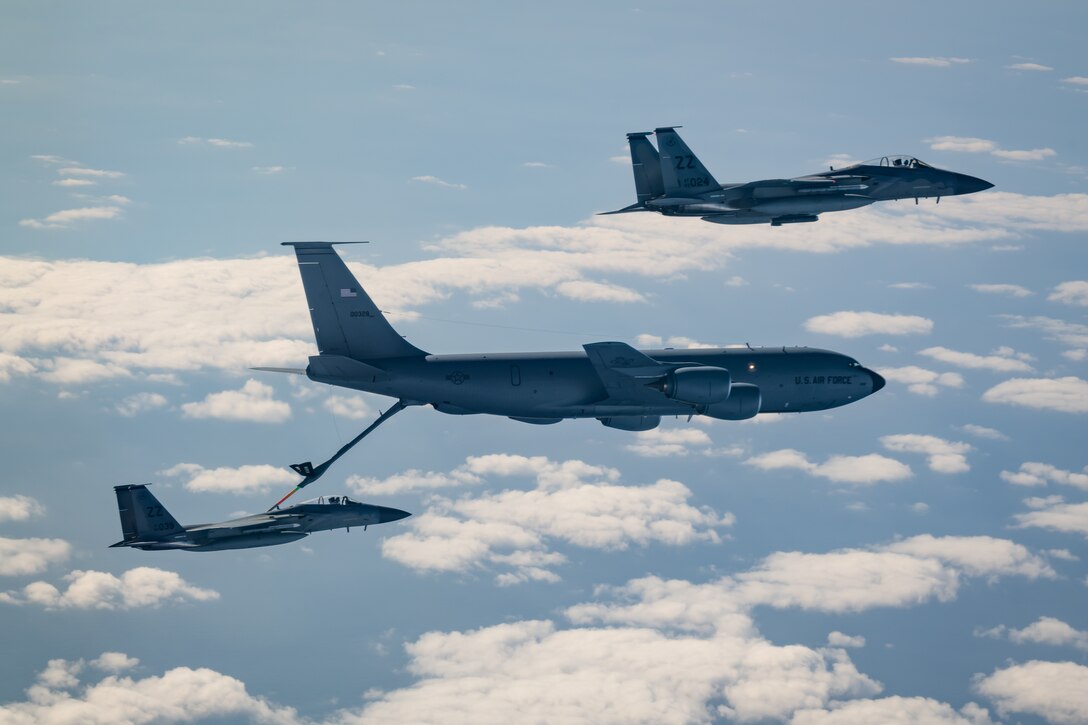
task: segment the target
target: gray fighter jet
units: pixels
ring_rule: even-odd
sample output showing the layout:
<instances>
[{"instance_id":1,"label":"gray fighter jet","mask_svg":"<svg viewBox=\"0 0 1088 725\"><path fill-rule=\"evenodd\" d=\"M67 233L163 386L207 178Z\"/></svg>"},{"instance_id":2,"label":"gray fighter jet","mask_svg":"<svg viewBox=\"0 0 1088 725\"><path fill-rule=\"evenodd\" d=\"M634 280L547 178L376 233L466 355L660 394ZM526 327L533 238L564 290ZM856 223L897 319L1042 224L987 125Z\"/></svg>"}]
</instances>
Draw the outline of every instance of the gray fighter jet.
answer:
<instances>
[{"instance_id":1,"label":"gray fighter jet","mask_svg":"<svg viewBox=\"0 0 1088 725\"><path fill-rule=\"evenodd\" d=\"M218 523L182 526L160 503L144 484L114 486L124 539L110 546L155 550L177 549L188 551L210 551L259 547L283 544L299 540L316 531L367 526L403 519L411 514L397 509L354 502L346 496L320 497L281 509L274 507L267 512Z\"/></svg>"},{"instance_id":2,"label":"gray fighter jet","mask_svg":"<svg viewBox=\"0 0 1088 725\"><path fill-rule=\"evenodd\" d=\"M743 420L760 414L818 411L853 403L879 390L886 382L851 357L831 351L801 347L636 350L626 343L610 341L585 344L582 351L568 352L432 355L414 346L396 332L328 242L286 242L295 250L320 355L310 357L307 368L255 368L259 370L303 374L313 381L388 396L398 401L325 463L315 466L308 461L291 467L304 478L295 491L318 479L338 458L393 415L408 406L429 405L441 412L456 415L481 414L501 415L528 424L552 424L568 418L595 418L605 426L632 432L657 428L661 417L702 415L725 420Z\"/></svg>"},{"instance_id":3,"label":"gray fighter jet","mask_svg":"<svg viewBox=\"0 0 1088 725\"><path fill-rule=\"evenodd\" d=\"M992 188L993 184L978 178L933 167L911 156L890 156L796 178L720 184L692 152L672 126L655 129L658 149L648 140L649 132L628 133L637 197L637 203L605 214L652 211L668 216L699 216L705 221L720 224L752 224L769 223L773 226L818 221L819 213L855 209L879 201L928 198L968 194Z\"/></svg>"}]
</instances>

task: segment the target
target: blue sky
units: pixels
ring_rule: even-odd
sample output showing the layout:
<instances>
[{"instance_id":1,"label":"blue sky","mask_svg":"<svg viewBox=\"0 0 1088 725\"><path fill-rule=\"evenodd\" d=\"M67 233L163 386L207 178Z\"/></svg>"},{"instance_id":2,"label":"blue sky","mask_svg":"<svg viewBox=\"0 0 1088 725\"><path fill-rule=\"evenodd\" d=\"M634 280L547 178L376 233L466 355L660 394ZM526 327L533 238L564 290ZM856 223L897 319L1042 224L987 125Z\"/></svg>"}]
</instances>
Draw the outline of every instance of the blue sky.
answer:
<instances>
[{"instance_id":1,"label":"blue sky","mask_svg":"<svg viewBox=\"0 0 1088 725\"><path fill-rule=\"evenodd\" d=\"M1082 39L1086 11L1076 4L715 3L641 8L619 5L192 3L176 5L9 3L0 15L0 278L0 449L7 469L0 487L0 722L63 722L66 712L103 722L637 721L658 722L1079 722L1088 719L1085 416L1088 412L1088 164L1082 139L1088 70ZM196 555L106 549L120 537L112 485L148 481L177 519L190 524L265 509L294 483L286 464L327 456L390 402L246 369L254 365L300 366L314 349L296 265L277 243L289 239L370 239L343 252L362 282L412 342L432 352L562 350L609 338L641 345L798 344L837 349L886 374L886 389L842 410L737 423L667 420L653 433L625 433L580 420L545 428L410 408L340 462L314 489L413 511L413 518L367 531L321 533L290 547ZM727 227L650 215L592 216L634 201L624 133L672 123L721 182L792 176L851 160L901 152L996 184L970 198L882 204L791 227Z\"/></svg>"}]
</instances>

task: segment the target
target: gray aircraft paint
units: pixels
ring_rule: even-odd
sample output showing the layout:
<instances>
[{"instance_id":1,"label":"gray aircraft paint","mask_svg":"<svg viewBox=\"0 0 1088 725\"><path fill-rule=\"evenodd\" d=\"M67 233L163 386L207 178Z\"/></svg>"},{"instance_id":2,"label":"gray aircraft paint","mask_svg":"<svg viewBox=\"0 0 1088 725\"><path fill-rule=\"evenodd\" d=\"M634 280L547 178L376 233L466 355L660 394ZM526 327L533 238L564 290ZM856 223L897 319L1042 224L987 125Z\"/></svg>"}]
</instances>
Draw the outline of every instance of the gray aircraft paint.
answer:
<instances>
[{"instance_id":1,"label":"gray aircraft paint","mask_svg":"<svg viewBox=\"0 0 1088 725\"><path fill-rule=\"evenodd\" d=\"M425 405L453 415L492 414L532 424L546 424L569 418L596 418L606 426L623 430L648 430L657 427L661 416L706 416L728 420L743 420L761 413L809 412L839 407L859 400L883 388L884 379L848 356L832 351L801 347L637 350L622 342L595 342L576 352L503 353L432 355L408 343L395 331L328 242L287 242L296 252L320 354L310 357L306 369L256 368L304 374L313 381L388 396L398 401L382 418L319 467L308 463L291 466L305 477L299 488L316 480L338 458L391 415L408 406Z\"/></svg>"},{"instance_id":2,"label":"gray aircraft paint","mask_svg":"<svg viewBox=\"0 0 1088 725\"><path fill-rule=\"evenodd\" d=\"M911 156L890 156L792 179L771 179L742 183L720 184L690 149L672 126L655 129L659 147L654 149L647 132L627 133L637 197L635 204L607 214L647 211L655 211L667 216L697 216L708 222L722 224L746 224L769 223L774 225L817 221L820 213L856 209L879 201L944 197L978 192L993 187L989 182L967 175L935 168Z\"/></svg>"},{"instance_id":3,"label":"gray aircraft paint","mask_svg":"<svg viewBox=\"0 0 1088 725\"><path fill-rule=\"evenodd\" d=\"M143 484L114 486L124 539L110 546L155 550L211 551L250 548L284 544L299 540L314 532L343 528L362 527L399 520L411 514L398 509L355 502L344 496L321 497L280 509L274 508L267 512L211 524L181 525Z\"/></svg>"}]
</instances>

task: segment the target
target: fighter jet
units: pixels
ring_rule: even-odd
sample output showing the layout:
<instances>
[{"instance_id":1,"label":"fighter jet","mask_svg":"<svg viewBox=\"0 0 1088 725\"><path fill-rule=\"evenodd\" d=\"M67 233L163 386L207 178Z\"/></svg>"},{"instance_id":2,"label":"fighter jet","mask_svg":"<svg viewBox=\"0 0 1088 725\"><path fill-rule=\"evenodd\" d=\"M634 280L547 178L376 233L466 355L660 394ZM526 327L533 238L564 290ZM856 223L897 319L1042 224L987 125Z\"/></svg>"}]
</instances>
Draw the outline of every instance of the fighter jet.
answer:
<instances>
[{"instance_id":1,"label":"fighter jet","mask_svg":"<svg viewBox=\"0 0 1088 725\"><path fill-rule=\"evenodd\" d=\"M637 196L636 204L606 214L653 211L669 216L696 216L715 224L754 224L769 223L773 226L817 221L820 213L855 209L879 201L927 198L967 194L992 188L993 184L978 178L933 167L912 156L887 156L840 168L791 179L770 179L740 183L719 183L692 152L672 126L655 129L658 149L649 140L650 132L627 133Z\"/></svg>"},{"instance_id":2,"label":"fighter jet","mask_svg":"<svg viewBox=\"0 0 1088 725\"><path fill-rule=\"evenodd\" d=\"M305 368L254 368L258 370L301 374L313 381L393 397L397 402L323 464L301 463L291 467L304 478L295 491L315 481L340 457L385 421L408 406L428 405L443 413L455 415L483 414L500 415L528 424L548 425L570 418L594 418L607 427L628 431L644 431L658 427L661 417L702 415L725 420L744 420L760 414L818 411L853 403L883 388L885 380L846 354L802 347L637 350L622 341L588 343L578 352L500 353L433 355L413 345L395 331L329 242L284 242L295 250L319 352Z\"/></svg>"},{"instance_id":3,"label":"fighter jet","mask_svg":"<svg viewBox=\"0 0 1088 725\"><path fill-rule=\"evenodd\" d=\"M274 507L267 512L217 523L183 526L166 510L144 484L114 486L124 538L110 547L127 547L149 550L217 551L279 545L299 540L314 532L342 528L361 527L400 520L411 514L398 509L355 502L345 496L320 497L281 509Z\"/></svg>"}]
</instances>

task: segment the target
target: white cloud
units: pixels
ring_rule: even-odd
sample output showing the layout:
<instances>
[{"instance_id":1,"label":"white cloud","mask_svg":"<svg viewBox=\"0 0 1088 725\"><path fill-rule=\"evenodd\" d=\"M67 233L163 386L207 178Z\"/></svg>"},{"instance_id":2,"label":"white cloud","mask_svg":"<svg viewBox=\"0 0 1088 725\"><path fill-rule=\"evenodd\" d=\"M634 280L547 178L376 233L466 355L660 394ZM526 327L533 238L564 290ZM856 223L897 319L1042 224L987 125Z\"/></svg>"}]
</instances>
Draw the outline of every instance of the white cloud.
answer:
<instances>
[{"instance_id":1,"label":"white cloud","mask_svg":"<svg viewBox=\"0 0 1088 725\"><path fill-rule=\"evenodd\" d=\"M920 354L948 364L970 369L984 369L999 372L1029 372L1033 370L1032 366L1023 360L1015 356L1014 350L1011 354L1002 354L983 356L972 353L958 351L939 346L921 349Z\"/></svg>"},{"instance_id":2,"label":"white cloud","mask_svg":"<svg viewBox=\"0 0 1088 725\"><path fill-rule=\"evenodd\" d=\"M80 384L118 378L130 377L131 373L121 366L108 362L102 363L87 359L77 359L65 357L57 357L43 365L44 372L39 375L46 381L61 384Z\"/></svg>"},{"instance_id":3,"label":"white cloud","mask_svg":"<svg viewBox=\"0 0 1088 725\"><path fill-rule=\"evenodd\" d=\"M912 65L920 65L932 67L949 67L953 65L972 63L971 59L956 57L914 57L893 57L888 60L896 63Z\"/></svg>"},{"instance_id":4,"label":"white cloud","mask_svg":"<svg viewBox=\"0 0 1088 725\"><path fill-rule=\"evenodd\" d=\"M30 374L35 371L35 366L30 361L16 355L4 352L0 352L0 382L10 382L12 375L25 375Z\"/></svg>"},{"instance_id":5,"label":"white cloud","mask_svg":"<svg viewBox=\"0 0 1088 725\"><path fill-rule=\"evenodd\" d=\"M881 436L881 443L887 450L896 452L920 453L927 456L927 464L931 470L947 474L962 473L970 470L965 454L973 449L968 443L948 441L931 435L909 434Z\"/></svg>"},{"instance_id":6,"label":"white cloud","mask_svg":"<svg viewBox=\"0 0 1088 725\"><path fill-rule=\"evenodd\" d=\"M1047 72L1055 70L1052 67L1037 63L1029 62L1023 62L1006 66L1007 69L1023 71Z\"/></svg>"},{"instance_id":7,"label":"white cloud","mask_svg":"<svg viewBox=\"0 0 1088 725\"><path fill-rule=\"evenodd\" d=\"M964 383L963 377L957 373L939 373L916 366L906 366L898 368L880 368L876 371L888 381L902 383L908 385L908 390L912 393L929 397L935 397L940 391L937 386L956 388L962 387Z\"/></svg>"},{"instance_id":8,"label":"white cloud","mask_svg":"<svg viewBox=\"0 0 1088 725\"><path fill-rule=\"evenodd\" d=\"M52 213L41 219L28 218L18 221L21 226L37 229L69 229L80 222L90 220L115 219L120 217L123 210L116 206L105 206L101 207L88 207L64 210Z\"/></svg>"},{"instance_id":9,"label":"white cloud","mask_svg":"<svg viewBox=\"0 0 1088 725\"><path fill-rule=\"evenodd\" d=\"M57 173L63 176L90 177L100 179L117 179L126 175L122 172L90 168L78 166L71 166L58 169Z\"/></svg>"},{"instance_id":10,"label":"white cloud","mask_svg":"<svg viewBox=\"0 0 1088 725\"><path fill-rule=\"evenodd\" d=\"M372 413L364 397L360 395L346 395L330 394L323 402L323 407L332 414L354 420L362 420L370 417Z\"/></svg>"},{"instance_id":11,"label":"white cloud","mask_svg":"<svg viewBox=\"0 0 1088 725\"><path fill-rule=\"evenodd\" d=\"M220 148L251 148L255 145L250 142L229 140L220 138L204 138L192 136L187 136L178 140L178 144L183 145L205 145Z\"/></svg>"},{"instance_id":12,"label":"white cloud","mask_svg":"<svg viewBox=\"0 0 1088 725\"><path fill-rule=\"evenodd\" d=\"M952 536L936 537L924 534L894 542L884 547L886 551L939 560L968 575L991 578L1016 575L1031 578L1056 578L1057 574L1043 558L1033 554L1025 547L1008 540L985 536Z\"/></svg>"},{"instance_id":13,"label":"white cloud","mask_svg":"<svg viewBox=\"0 0 1088 725\"><path fill-rule=\"evenodd\" d=\"M1032 575L986 552L1016 550L1015 544L985 537L923 541L926 553L891 552L885 547L840 550L822 554L779 553L766 558L751 571L702 584L648 577L597 590L594 600L570 607L562 615L567 624L544 620L513 621L468 631L426 632L405 646L412 683L387 692L370 691L366 705L337 711L328 719L341 724L393 722L436 723L518 722L575 719L598 723L655 722L667 725L721 719L745 721L783 720L812 723L931 722L984 724L986 712L971 702L957 713L945 704L922 698L889 697L871 700L883 687L857 670L843 646L860 642L842 635L825 648L773 644L759 633L751 612L757 607L799 607L820 612L846 612L954 599L963 579L972 576ZM247 695L244 684L208 669L177 668L158 678L109 677L74 694L84 662L53 660L23 702L7 703L0 714L29 722L92 721L106 725L201 718L296 723L298 714ZM495 459L496 470L528 470L530 459ZM964 547L972 549L977 568L961 568ZM551 471L562 480L572 472Z\"/></svg>"},{"instance_id":14,"label":"white cloud","mask_svg":"<svg viewBox=\"0 0 1088 725\"><path fill-rule=\"evenodd\" d=\"M663 479L648 485L636 486L620 484L618 471L575 460L556 462L543 458L500 454L467 459L465 466L449 475L452 480L508 476L529 476L536 481L532 490L510 490L451 499L436 496L429 501L427 511L409 520L409 532L383 540L382 555L417 570L466 571L481 568L501 569L495 581L501 585L531 580L554 581L559 578L550 567L565 562L565 556L550 549L552 540L591 549L624 550L633 544L643 546L656 543L678 546L701 541L720 542L716 528L731 525L733 517L690 506L687 501L691 493L682 483ZM401 480L374 483L389 490L403 490ZM451 481L440 479L437 488Z\"/></svg>"},{"instance_id":15,"label":"white cloud","mask_svg":"<svg viewBox=\"0 0 1088 725\"><path fill-rule=\"evenodd\" d=\"M1016 315L1002 315L1001 317L1006 320L1009 327L1036 329L1040 331L1048 338L1075 347L1081 347L1088 346L1088 325L1041 316L1028 317Z\"/></svg>"},{"instance_id":16,"label":"white cloud","mask_svg":"<svg viewBox=\"0 0 1088 725\"><path fill-rule=\"evenodd\" d=\"M69 584L63 592L48 582L38 581L25 586L21 592L8 592L0 596L0 601L17 605L33 604L49 609L77 609L128 610L143 607L157 607L167 601L209 601L218 599L219 594L213 590L203 589L191 585L174 572L148 567L138 567L125 572L119 577L106 572L75 570L63 578Z\"/></svg>"},{"instance_id":17,"label":"white cloud","mask_svg":"<svg viewBox=\"0 0 1088 725\"><path fill-rule=\"evenodd\" d=\"M1088 281L1082 280L1072 281L1064 282L1055 287L1053 293L1048 296L1048 300L1060 302L1071 305L1082 306L1088 306Z\"/></svg>"},{"instance_id":18,"label":"white cloud","mask_svg":"<svg viewBox=\"0 0 1088 725\"><path fill-rule=\"evenodd\" d=\"M833 647L856 648L864 647L866 643L865 636L851 636L838 631L833 631L828 634L827 641L829 646Z\"/></svg>"},{"instance_id":19,"label":"white cloud","mask_svg":"<svg viewBox=\"0 0 1088 725\"><path fill-rule=\"evenodd\" d=\"M1020 470L1015 472L1001 471L1000 477L1007 482L1015 485L1030 486L1044 486L1048 481L1065 485L1069 485L1088 490L1088 466L1081 472L1074 472L1061 469L1049 464L1038 462L1026 462L1021 464Z\"/></svg>"},{"instance_id":20,"label":"white cloud","mask_svg":"<svg viewBox=\"0 0 1088 725\"><path fill-rule=\"evenodd\" d=\"M1035 510L1015 515L1019 528L1025 528L1032 527L1052 530L1064 533L1078 533L1088 538L1088 502L1073 504L1065 504L1061 496L1051 496L1044 499L1029 499L1024 502Z\"/></svg>"},{"instance_id":21,"label":"white cloud","mask_svg":"<svg viewBox=\"0 0 1088 725\"><path fill-rule=\"evenodd\" d=\"M1015 161L1039 161L1058 155L1052 148L1042 148L1023 150L1011 150L999 149L992 152L992 155L997 157Z\"/></svg>"},{"instance_id":22,"label":"white cloud","mask_svg":"<svg viewBox=\"0 0 1088 725\"><path fill-rule=\"evenodd\" d=\"M713 444L709 436L704 430L692 428L660 428L636 433L636 442L624 447L640 456L649 457L686 456L695 449L705 449Z\"/></svg>"},{"instance_id":23,"label":"white cloud","mask_svg":"<svg viewBox=\"0 0 1088 725\"><path fill-rule=\"evenodd\" d=\"M815 719L823 707L845 712L842 717L808 722L896 722L893 713L916 713L921 721L968 723L983 723L985 711L972 704L963 708L960 720L948 706L917 697L835 702L839 699L875 696L882 686L856 670L844 649L773 645L757 631L750 611L759 606L845 612L954 599L964 577L1032 573L1007 561L999 552L1024 550L1011 543L985 537L921 541L926 553L891 552L885 548L841 550L824 554L777 553L750 571L703 584L650 577L628 581L623 587L599 587L595 601L574 605L563 613L573 626L561 627L550 621L516 621L469 631L429 632L405 647L410 658L408 669L418 678L410 686L375 695L352 722L496 722L549 720L570 712L588 722L702 722L711 717L742 721L783 720L800 711ZM973 568L961 568L959 561L970 558Z\"/></svg>"},{"instance_id":24,"label":"white cloud","mask_svg":"<svg viewBox=\"0 0 1088 725\"><path fill-rule=\"evenodd\" d=\"M1003 149L995 142L990 140L972 137L940 136L924 140L932 150L974 153L988 153L996 157L1016 161L1038 161L1058 155L1052 148L1041 148L1026 150L1013 150Z\"/></svg>"},{"instance_id":25,"label":"white cloud","mask_svg":"<svg viewBox=\"0 0 1088 725\"><path fill-rule=\"evenodd\" d=\"M44 515L45 509L35 498L23 495L0 496L0 522L11 521L24 521L32 517Z\"/></svg>"},{"instance_id":26,"label":"white cloud","mask_svg":"<svg viewBox=\"0 0 1088 725\"><path fill-rule=\"evenodd\" d=\"M141 392L126 397L119 402L115 407L116 411L123 416L128 417L133 417L141 413L165 407L168 403L166 397L159 393Z\"/></svg>"},{"instance_id":27,"label":"white cloud","mask_svg":"<svg viewBox=\"0 0 1088 725\"><path fill-rule=\"evenodd\" d=\"M423 175L411 177L411 181L416 181L448 188L463 190L468 188L466 185L458 183L454 183L446 181L434 175Z\"/></svg>"},{"instance_id":28,"label":"white cloud","mask_svg":"<svg viewBox=\"0 0 1088 725\"><path fill-rule=\"evenodd\" d=\"M1030 290L1020 285L1004 283L990 283L986 284L971 284L967 286L974 291L986 294L998 294L1021 298L1030 296L1034 293Z\"/></svg>"},{"instance_id":29,"label":"white cloud","mask_svg":"<svg viewBox=\"0 0 1088 725\"><path fill-rule=\"evenodd\" d=\"M893 283L888 285L889 288L894 289L929 289L933 287L927 283L917 282L902 282L900 283Z\"/></svg>"},{"instance_id":30,"label":"white cloud","mask_svg":"<svg viewBox=\"0 0 1088 725\"><path fill-rule=\"evenodd\" d=\"M929 334L934 326L932 321L921 316L850 311L842 311L814 317L805 322L805 329L810 332L833 335L850 338L874 334L893 335Z\"/></svg>"},{"instance_id":31,"label":"white cloud","mask_svg":"<svg viewBox=\"0 0 1088 725\"><path fill-rule=\"evenodd\" d=\"M62 178L64 179L53 180L52 185L69 188L74 187L82 187L93 186L98 183L89 179L73 178Z\"/></svg>"},{"instance_id":32,"label":"white cloud","mask_svg":"<svg viewBox=\"0 0 1088 725\"><path fill-rule=\"evenodd\" d=\"M1072 376L1053 379L1027 378L1015 378L1001 383L989 389L983 394L982 399L987 402L1009 404L1038 409L1049 410L1071 413L1081 413L1088 412L1088 381Z\"/></svg>"},{"instance_id":33,"label":"white cloud","mask_svg":"<svg viewBox=\"0 0 1088 725\"><path fill-rule=\"evenodd\" d=\"M977 632L976 636L986 636L996 638L1007 638L1011 641L1018 644L1041 644L1053 646L1069 646L1079 649L1088 651L1088 632L1078 630L1062 620L1053 617L1043 616L1022 629L1007 628L1003 624L983 632Z\"/></svg>"},{"instance_id":34,"label":"white cloud","mask_svg":"<svg viewBox=\"0 0 1088 725\"><path fill-rule=\"evenodd\" d=\"M973 153L988 153L993 151L997 148L997 144L990 140L972 137L940 136L923 140L934 150Z\"/></svg>"},{"instance_id":35,"label":"white cloud","mask_svg":"<svg viewBox=\"0 0 1088 725\"><path fill-rule=\"evenodd\" d=\"M1080 362L1088 359L1088 349L1080 348L1079 349L1067 350L1061 353L1063 357L1075 362Z\"/></svg>"},{"instance_id":36,"label":"white cloud","mask_svg":"<svg viewBox=\"0 0 1088 725\"><path fill-rule=\"evenodd\" d=\"M101 670L113 673L117 673L134 668L139 664L140 660L134 657L130 657L124 653L118 652L103 652L98 658L91 660L89 664Z\"/></svg>"},{"instance_id":37,"label":"white cloud","mask_svg":"<svg viewBox=\"0 0 1088 725\"><path fill-rule=\"evenodd\" d=\"M480 474L492 472L495 455L469 457L463 465L447 473L412 469L381 479L352 475L347 480L347 484L353 492L362 496L389 495L401 494L412 491L422 491L479 484L483 480Z\"/></svg>"},{"instance_id":38,"label":"white cloud","mask_svg":"<svg viewBox=\"0 0 1088 725\"><path fill-rule=\"evenodd\" d=\"M522 166L526 168L540 169L551 168L555 167L551 164L541 162L537 162L534 161L530 162L523 162Z\"/></svg>"},{"instance_id":39,"label":"white cloud","mask_svg":"<svg viewBox=\"0 0 1088 725\"><path fill-rule=\"evenodd\" d=\"M188 478L184 485L187 490L198 492L243 494L264 493L281 486L296 484L299 480L298 475L287 469L264 464L258 465L244 465L236 468L224 467L209 469L193 463L180 463L157 473L163 476Z\"/></svg>"},{"instance_id":40,"label":"white cloud","mask_svg":"<svg viewBox=\"0 0 1088 725\"><path fill-rule=\"evenodd\" d=\"M631 289L617 285L609 284L587 280L570 280L556 284L556 292L571 299L586 301L619 302L635 302L644 301L643 295Z\"/></svg>"},{"instance_id":41,"label":"white cloud","mask_svg":"<svg viewBox=\"0 0 1088 725\"><path fill-rule=\"evenodd\" d=\"M255 173L262 175L276 175L284 173L287 169L281 165L271 165L269 166L253 166L252 169Z\"/></svg>"},{"instance_id":42,"label":"white cloud","mask_svg":"<svg viewBox=\"0 0 1088 725\"><path fill-rule=\"evenodd\" d=\"M918 697L891 696L878 699L862 699L833 702L829 703L829 709L807 709L796 711L789 725L872 725L877 722L886 725L912 725L922 723L926 725L992 725L987 710L974 703L968 703L958 712L950 705L930 698Z\"/></svg>"},{"instance_id":43,"label":"white cloud","mask_svg":"<svg viewBox=\"0 0 1088 725\"><path fill-rule=\"evenodd\" d=\"M976 437L993 440L1006 441L1010 438L1000 431L993 428L972 424L966 424L962 426L962 430Z\"/></svg>"},{"instance_id":44,"label":"white cloud","mask_svg":"<svg viewBox=\"0 0 1088 725\"><path fill-rule=\"evenodd\" d=\"M39 538L16 539L0 537L0 576L16 576L40 573L53 564L67 559L71 552L71 545L64 540Z\"/></svg>"},{"instance_id":45,"label":"white cloud","mask_svg":"<svg viewBox=\"0 0 1088 725\"><path fill-rule=\"evenodd\" d=\"M77 676L84 669L84 661L49 660L48 668L39 675L38 683L27 690L27 700L0 704L0 720L14 724L63 725L70 723L95 723L99 725L148 725L161 722L191 722L200 721L265 723L271 725L299 725L303 721L292 708L272 706L263 699L250 695L241 681L207 668L176 667L161 675L139 679L111 674L74 692L81 684ZM104 653L90 663L137 662L121 653Z\"/></svg>"},{"instance_id":46,"label":"white cloud","mask_svg":"<svg viewBox=\"0 0 1088 725\"><path fill-rule=\"evenodd\" d=\"M1088 77L1080 76L1071 76L1071 77L1062 78L1062 82L1074 85L1088 86Z\"/></svg>"},{"instance_id":47,"label":"white cloud","mask_svg":"<svg viewBox=\"0 0 1088 725\"><path fill-rule=\"evenodd\" d=\"M728 278L723 284L727 287L741 287L746 286L750 283L742 277L738 275L735 275Z\"/></svg>"},{"instance_id":48,"label":"white cloud","mask_svg":"<svg viewBox=\"0 0 1088 725\"><path fill-rule=\"evenodd\" d=\"M837 483L847 483L863 485L904 480L913 475L909 466L899 461L877 454L870 454L862 456L832 456L823 463L818 464L810 461L804 453L793 449L782 449L748 458L744 463L765 471L789 469L801 470L809 475L822 477Z\"/></svg>"},{"instance_id":49,"label":"white cloud","mask_svg":"<svg viewBox=\"0 0 1088 725\"><path fill-rule=\"evenodd\" d=\"M1034 660L1021 664L1016 664L997 670L987 676L977 675L974 686L976 691L993 701L1002 717L1017 712L1038 716L1052 723L1071 724L1088 722L1088 667L1070 662L1047 662Z\"/></svg>"},{"instance_id":50,"label":"white cloud","mask_svg":"<svg viewBox=\"0 0 1088 725\"><path fill-rule=\"evenodd\" d=\"M185 417L201 419L211 418L269 423L279 423L291 418L290 404L274 399L274 389L270 386L250 378L241 389L224 391L207 395L202 402L186 403L181 406Z\"/></svg>"}]
</instances>

